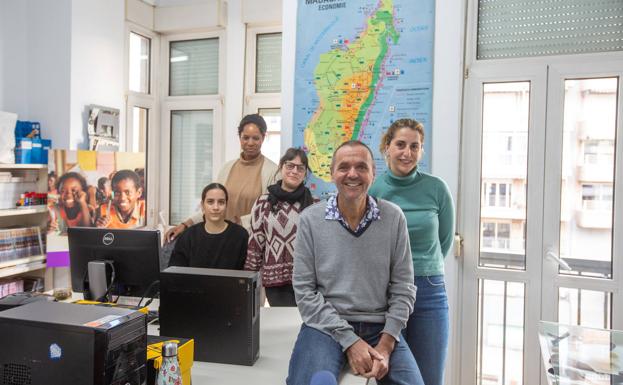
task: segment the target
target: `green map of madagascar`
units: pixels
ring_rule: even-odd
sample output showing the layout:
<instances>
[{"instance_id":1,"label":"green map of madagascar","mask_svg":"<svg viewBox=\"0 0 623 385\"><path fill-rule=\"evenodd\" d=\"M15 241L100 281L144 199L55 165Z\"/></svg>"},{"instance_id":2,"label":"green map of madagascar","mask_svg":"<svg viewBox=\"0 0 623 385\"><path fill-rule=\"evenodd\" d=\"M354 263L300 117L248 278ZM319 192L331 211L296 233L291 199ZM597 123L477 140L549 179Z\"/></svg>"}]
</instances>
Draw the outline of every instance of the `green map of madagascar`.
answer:
<instances>
[{"instance_id":1,"label":"green map of madagascar","mask_svg":"<svg viewBox=\"0 0 623 385\"><path fill-rule=\"evenodd\" d=\"M375 101L377 86L385 73L382 68L387 56L390 44L397 44L400 36L395 27L393 0L381 0L375 10L370 14L362 31L351 40L345 39L337 42L332 49L320 55L318 63L314 70L314 85L319 101L318 107L304 129L304 141L308 151L309 165L315 176L324 181L330 181L330 166L332 153L340 144L348 140L359 138L360 132L369 110Z\"/></svg>"}]
</instances>

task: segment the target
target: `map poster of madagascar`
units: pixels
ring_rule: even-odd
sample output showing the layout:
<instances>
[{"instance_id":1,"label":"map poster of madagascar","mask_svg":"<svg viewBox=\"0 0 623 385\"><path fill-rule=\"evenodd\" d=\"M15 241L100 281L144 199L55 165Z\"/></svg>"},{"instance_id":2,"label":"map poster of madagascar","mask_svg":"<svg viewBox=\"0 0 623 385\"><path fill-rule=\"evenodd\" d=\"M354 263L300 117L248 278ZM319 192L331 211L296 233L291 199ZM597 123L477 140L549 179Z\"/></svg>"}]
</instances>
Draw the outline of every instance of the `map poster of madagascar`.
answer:
<instances>
[{"instance_id":1,"label":"map poster of madagascar","mask_svg":"<svg viewBox=\"0 0 623 385\"><path fill-rule=\"evenodd\" d=\"M387 168L379 150L379 143L382 134L394 120L412 117L425 125L425 152L418 168L427 171L430 163L434 28L434 0L298 0L293 136L294 146L302 147L307 152L312 173L307 182L313 194L323 198L335 190L331 183L330 166L333 151L344 141L358 139L369 145L374 153L378 176Z\"/></svg>"}]
</instances>

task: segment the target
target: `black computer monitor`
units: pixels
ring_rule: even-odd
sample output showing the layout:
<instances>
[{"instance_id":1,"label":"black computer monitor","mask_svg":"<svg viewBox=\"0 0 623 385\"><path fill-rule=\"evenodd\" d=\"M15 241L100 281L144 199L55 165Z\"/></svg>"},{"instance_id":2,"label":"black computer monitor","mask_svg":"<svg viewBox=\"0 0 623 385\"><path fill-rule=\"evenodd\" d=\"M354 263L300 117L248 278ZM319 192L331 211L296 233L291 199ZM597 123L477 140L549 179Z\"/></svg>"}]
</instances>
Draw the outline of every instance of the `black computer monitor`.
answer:
<instances>
[{"instance_id":1,"label":"black computer monitor","mask_svg":"<svg viewBox=\"0 0 623 385\"><path fill-rule=\"evenodd\" d=\"M159 230L116 229L77 227L69 227L68 234L72 288L76 292L84 292L84 283L89 262L100 260L108 260L113 262L115 275L114 283L111 293L117 295L142 297L153 282L159 280L160 268L160 234Z\"/></svg>"}]
</instances>

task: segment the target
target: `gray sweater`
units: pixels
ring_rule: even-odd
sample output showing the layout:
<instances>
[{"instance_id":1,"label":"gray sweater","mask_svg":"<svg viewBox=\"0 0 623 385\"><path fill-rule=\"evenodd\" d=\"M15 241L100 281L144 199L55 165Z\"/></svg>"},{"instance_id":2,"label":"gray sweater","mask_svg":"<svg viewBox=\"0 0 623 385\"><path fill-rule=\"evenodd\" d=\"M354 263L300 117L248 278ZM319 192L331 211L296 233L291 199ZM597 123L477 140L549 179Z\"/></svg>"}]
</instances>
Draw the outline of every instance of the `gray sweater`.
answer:
<instances>
[{"instance_id":1,"label":"gray sweater","mask_svg":"<svg viewBox=\"0 0 623 385\"><path fill-rule=\"evenodd\" d=\"M414 306L416 292L406 220L399 207L390 202L379 199L380 219L373 221L363 234L357 237L348 232L338 221L325 219L326 202L320 202L302 211L294 249L294 261L293 284L297 305L305 324L329 335L345 350L359 339L347 321L381 323L385 324L383 332L390 334L397 340Z\"/></svg>"}]
</instances>

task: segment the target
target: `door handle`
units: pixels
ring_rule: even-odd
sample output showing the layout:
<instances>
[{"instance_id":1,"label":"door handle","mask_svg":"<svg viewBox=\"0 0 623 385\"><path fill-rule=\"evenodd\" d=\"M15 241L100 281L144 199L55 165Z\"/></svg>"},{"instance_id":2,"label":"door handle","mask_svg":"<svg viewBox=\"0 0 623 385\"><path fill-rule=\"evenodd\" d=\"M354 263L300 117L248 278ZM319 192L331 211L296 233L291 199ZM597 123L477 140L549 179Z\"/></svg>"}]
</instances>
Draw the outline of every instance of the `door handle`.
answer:
<instances>
[{"instance_id":1,"label":"door handle","mask_svg":"<svg viewBox=\"0 0 623 385\"><path fill-rule=\"evenodd\" d=\"M566 262L557 255L554 251L550 249L546 253L546 258L549 258L555 261L562 269L566 270L571 271L572 269L567 262Z\"/></svg>"}]
</instances>

